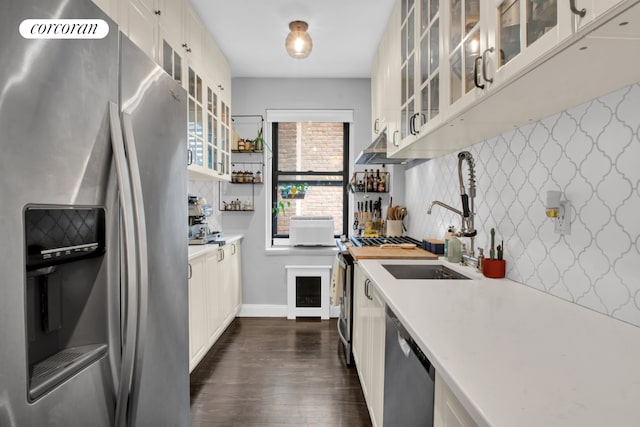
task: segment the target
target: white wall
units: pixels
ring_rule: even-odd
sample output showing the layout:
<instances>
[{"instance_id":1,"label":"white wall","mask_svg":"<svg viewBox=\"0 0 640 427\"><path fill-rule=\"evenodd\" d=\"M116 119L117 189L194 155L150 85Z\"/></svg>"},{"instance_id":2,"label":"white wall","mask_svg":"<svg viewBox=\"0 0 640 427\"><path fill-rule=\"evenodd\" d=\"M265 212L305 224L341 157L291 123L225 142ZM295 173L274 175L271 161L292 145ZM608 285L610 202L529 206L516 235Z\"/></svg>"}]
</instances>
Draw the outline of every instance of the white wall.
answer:
<instances>
[{"instance_id":1,"label":"white wall","mask_svg":"<svg viewBox=\"0 0 640 427\"><path fill-rule=\"evenodd\" d=\"M350 109L354 111L354 119L351 146L351 157L371 142L371 120L370 79L262 79L240 78L233 81L232 115L265 115L267 109ZM265 217L271 217L271 210L266 205L265 198L270 190L263 185L255 185L255 212L222 212L222 228L225 233L242 233L246 236L242 244L243 304L285 305L287 297L285 265L329 265L333 263L334 255L267 255L265 248L266 224Z\"/></svg>"},{"instance_id":2,"label":"white wall","mask_svg":"<svg viewBox=\"0 0 640 427\"><path fill-rule=\"evenodd\" d=\"M504 239L508 278L614 317L640 326L640 219L640 84L636 84L592 101L469 147L475 160L477 178L476 221L478 247L489 248L489 230L495 226L497 240ZM412 168L406 171L406 196L409 212L420 212L407 218L413 236L442 238L447 224L460 225L459 217L436 206L430 216L426 215L427 204L433 200L439 200L456 207L460 206L456 152ZM545 217L546 190L562 190L573 203L575 216L570 236L555 235L553 221ZM469 185L466 164L464 170L465 187Z\"/></svg>"}]
</instances>

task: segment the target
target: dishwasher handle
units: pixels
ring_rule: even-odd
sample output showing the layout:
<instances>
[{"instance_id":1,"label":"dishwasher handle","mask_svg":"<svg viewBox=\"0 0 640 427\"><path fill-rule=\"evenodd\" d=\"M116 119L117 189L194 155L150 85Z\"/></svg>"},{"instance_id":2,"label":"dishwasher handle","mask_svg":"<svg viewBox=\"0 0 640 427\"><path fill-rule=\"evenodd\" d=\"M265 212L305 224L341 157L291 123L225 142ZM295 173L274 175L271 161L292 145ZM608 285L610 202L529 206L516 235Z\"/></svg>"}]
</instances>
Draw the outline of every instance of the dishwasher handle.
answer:
<instances>
[{"instance_id":1,"label":"dishwasher handle","mask_svg":"<svg viewBox=\"0 0 640 427\"><path fill-rule=\"evenodd\" d=\"M407 341L402 337L400 332L399 330L397 331L398 343L399 345L401 350L405 357L409 357L411 353L411 347Z\"/></svg>"},{"instance_id":2,"label":"dishwasher handle","mask_svg":"<svg viewBox=\"0 0 640 427\"><path fill-rule=\"evenodd\" d=\"M405 357L409 357L411 353L413 353L428 373L431 378L435 380L435 369L430 361L402 324L399 319L387 305L386 310L387 319L393 323L397 332L398 342L401 349Z\"/></svg>"}]
</instances>

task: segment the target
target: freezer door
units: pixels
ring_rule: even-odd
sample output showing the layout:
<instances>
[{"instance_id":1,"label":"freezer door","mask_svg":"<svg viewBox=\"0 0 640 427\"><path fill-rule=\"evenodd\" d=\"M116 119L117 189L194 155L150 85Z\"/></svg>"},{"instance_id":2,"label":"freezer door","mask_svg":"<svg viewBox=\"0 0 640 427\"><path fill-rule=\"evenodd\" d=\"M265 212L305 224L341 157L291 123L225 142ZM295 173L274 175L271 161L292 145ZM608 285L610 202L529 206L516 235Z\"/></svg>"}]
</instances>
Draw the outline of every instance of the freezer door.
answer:
<instances>
[{"instance_id":1,"label":"freezer door","mask_svg":"<svg viewBox=\"0 0 640 427\"><path fill-rule=\"evenodd\" d=\"M127 38L121 36L121 69L120 82L123 131L135 194L137 175L140 183L138 206L138 228L147 237L140 247L141 276L139 291L138 339L129 408L130 419L133 425L167 425L186 426L190 424L189 405L187 251L187 179L186 172L187 156L186 145L187 123L186 92Z\"/></svg>"},{"instance_id":2,"label":"freezer door","mask_svg":"<svg viewBox=\"0 0 640 427\"><path fill-rule=\"evenodd\" d=\"M71 426L113 426L119 348L119 318L110 315L119 298L117 285L119 278L117 194L113 177L107 102L118 102L118 33L116 25L89 0L21 0L8 2L0 15L0 51L3 57L0 72L0 237L3 247L0 261L0 426L58 425ZM25 265L25 208L31 205L103 207L106 217L106 255L87 261L87 267L75 268L79 261L66 264L58 269L54 289L62 311L57 312L55 327L42 328L36 324L31 332L28 327L28 307L37 302L37 289L33 275L28 277ZM40 357L47 359L52 356L50 349L56 347L61 356L68 350L84 344L108 344L109 352L43 394L29 393ZM101 18L109 24L110 31L106 38L93 40L26 40L19 33L19 23L26 19L54 17L64 19ZM40 335L44 344L35 350L34 341Z\"/></svg>"}]
</instances>

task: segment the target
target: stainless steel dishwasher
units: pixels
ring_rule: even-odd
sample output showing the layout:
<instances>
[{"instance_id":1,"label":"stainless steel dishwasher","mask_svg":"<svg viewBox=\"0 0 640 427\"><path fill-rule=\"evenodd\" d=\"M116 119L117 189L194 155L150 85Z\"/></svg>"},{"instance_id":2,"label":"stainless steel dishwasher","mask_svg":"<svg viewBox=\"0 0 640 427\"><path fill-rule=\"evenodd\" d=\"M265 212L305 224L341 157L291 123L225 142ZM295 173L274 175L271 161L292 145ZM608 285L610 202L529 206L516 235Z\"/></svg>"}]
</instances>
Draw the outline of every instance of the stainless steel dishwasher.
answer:
<instances>
[{"instance_id":1,"label":"stainless steel dishwasher","mask_svg":"<svg viewBox=\"0 0 640 427\"><path fill-rule=\"evenodd\" d=\"M435 370L427 358L402 325L396 315L387 306L386 311L384 393L383 426L419 427L429 427L433 426Z\"/></svg>"}]
</instances>

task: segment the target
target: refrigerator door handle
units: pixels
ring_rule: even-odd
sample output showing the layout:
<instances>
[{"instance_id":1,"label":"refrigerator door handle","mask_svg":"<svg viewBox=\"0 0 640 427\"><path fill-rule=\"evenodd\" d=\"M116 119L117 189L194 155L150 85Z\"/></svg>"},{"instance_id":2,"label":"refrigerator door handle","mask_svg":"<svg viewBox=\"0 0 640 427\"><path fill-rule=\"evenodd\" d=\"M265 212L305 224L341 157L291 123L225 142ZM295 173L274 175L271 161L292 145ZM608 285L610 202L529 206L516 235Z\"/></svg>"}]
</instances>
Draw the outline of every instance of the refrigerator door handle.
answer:
<instances>
[{"instance_id":1,"label":"refrigerator door handle","mask_svg":"<svg viewBox=\"0 0 640 427\"><path fill-rule=\"evenodd\" d=\"M126 150L133 193L134 217L137 235L137 239L138 291L137 330L135 344L136 348L133 369L133 381L129 406L136 409L139 393L139 387L142 371L144 351L144 340L146 335L148 307L148 284L149 286L147 236L142 185L133 129L132 118L129 113L123 112L122 117L124 136L124 145ZM131 412L131 425L136 425L135 412Z\"/></svg>"},{"instance_id":2,"label":"refrigerator door handle","mask_svg":"<svg viewBox=\"0 0 640 427\"><path fill-rule=\"evenodd\" d=\"M124 239L124 247L126 254L126 307L124 323L121 364L116 403L115 426L127 426L127 412L132 381L135 352L136 333L137 289L134 285L137 280L136 240L132 189L126 157L118 106L110 101L109 106L111 139L118 185L119 197L122 213L122 219Z\"/></svg>"}]
</instances>

